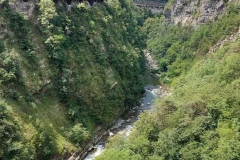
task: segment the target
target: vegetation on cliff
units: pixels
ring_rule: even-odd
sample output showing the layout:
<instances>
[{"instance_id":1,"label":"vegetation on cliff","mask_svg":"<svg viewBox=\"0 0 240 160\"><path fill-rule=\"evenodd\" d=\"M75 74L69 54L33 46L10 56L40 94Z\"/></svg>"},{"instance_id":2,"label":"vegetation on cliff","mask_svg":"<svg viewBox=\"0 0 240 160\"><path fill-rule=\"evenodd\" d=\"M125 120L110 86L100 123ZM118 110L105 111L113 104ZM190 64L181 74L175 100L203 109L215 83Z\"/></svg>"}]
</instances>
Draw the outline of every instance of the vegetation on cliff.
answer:
<instances>
[{"instance_id":1,"label":"vegetation on cliff","mask_svg":"<svg viewBox=\"0 0 240 160\"><path fill-rule=\"evenodd\" d=\"M162 18L157 17L148 19L145 23L143 29L148 35L148 49L151 50L159 61L159 72L163 81L170 84L173 88L172 95L162 100L156 102L157 109L156 113L152 114L144 113L135 125L135 129L128 138L120 136L113 137L107 146L107 150L102 155L97 158L98 160L115 159L137 159L141 160L148 159L154 160L165 159L190 159L188 160L213 159L225 160L234 159L240 159L240 139L239 135L240 119L240 114L239 110L240 104L240 40L238 39L224 42L223 46L214 51L210 51L211 47L218 42L223 40L231 35L238 35L240 10L238 5L229 5L227 11L224 16L215 22L210 22L200 26L196 29L187 26L183 27L164 23Z\"/></svg>"},{"instance_id":2,"label":"vegetation on cliff","mask_svg":"<svg viewBox=\"0 0 240 160\"><path fill-rule=\"evenodd\" d=\"M35 6L34 14L31 20L26 19L22 14L17 12L9 7L8 1L1 1L0 8L0 97L0 159L49 159L75 151L82 146L95 134L95 129L100 126L105 127L115 118L135 104L143 92L143 84L144 60L141 52L144 43L138 24L143 22L143 16L127 1L122 0L99 4L90 7L82 3L68 12L65 5L57 6L50 0L44 0Z\"/></svg>"}]
</instances>

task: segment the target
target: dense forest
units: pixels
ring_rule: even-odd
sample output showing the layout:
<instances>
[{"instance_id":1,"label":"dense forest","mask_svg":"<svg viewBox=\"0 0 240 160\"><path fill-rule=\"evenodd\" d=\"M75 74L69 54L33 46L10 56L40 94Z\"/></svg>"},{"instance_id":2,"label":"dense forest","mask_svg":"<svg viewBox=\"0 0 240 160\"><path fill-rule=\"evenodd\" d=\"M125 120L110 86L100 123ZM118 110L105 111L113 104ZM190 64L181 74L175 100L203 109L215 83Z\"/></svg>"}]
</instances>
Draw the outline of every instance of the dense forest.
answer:
<instances>
[{"instance_id":1,"label":"dense forest","mask_svg":"<svg viewBox=\"0 0 240 160\"><path fill-rule=\"evenodd\" d=\"M2 0L0 4L0 100L0 160L49 159L68 156L88 143L100 128L105 129L117 117L125 112L136 103L144 91L143 86L144 60L142 50L145 46L139 26L144 22L144 13L140 12L127 1L123 0L100 4L96 4L92 7L83 2L72 8L71 12L67 10L67 5L63 0L62 5L56 5L50 0L45 0L35 4L33 14L30 18L17 11L18 8L13 8L8 0Z\"/></svg>"},{"instance_id":2,"label":"dense forest","mask_svg":"<svg viewBox=\"0 0 240 160\"><path fill-rule=\"evenodd\" d=\"M96 159L101 160L121 159L142 160L148 159L155 160L165 159L206 160L233 160L240 159L240 114L239 110L240 104L240 44L239 35L240 15L239 2L233 1L228 3L226 11L219 19L214 22L209 22L194 28L190 25L178 25L166 23L163 16L156 16L146 20L142 29L147 35L147 47L155 56L158 61L159 67L156 71L161 75L160 80L164 83L172 87L172 94L166 98L156 102L157 111L153 114L143 113L139 121L135 123L135 128L129 137L118 135L110 139L110 141L107 145L107 150Z\"/></svg>"},{"instance_id":3,"label":"dense forest","mask_svg":"<svg viewBox=\"0 0 240 160\"><path fill-rule=\"evenodd\" d=\"M20 0L0 0L0 159L6 160L53 159L62 159L67 158L77 151L82 151L100 131L107 129L114 119L125 113L136 105L144 93L144 79L146 62L143 51L148 50L157 62L158 68L150 72L159 75L159 83L169 86L171 94L163 99L158 99L155 103L156 111L152 114L146 112L142 113L129 137L118 135L111 137L103 153L96 160L147 160L174 159L199 160L204 159L235 160L240 159L240 54L240 2L236 0L203 0L210 3L221 3L223 13L216 18L194 26L189 23L170 23L165 15L181 3L183 8L194 3L193 19L198 19L202 14L201 0L168 0L162 14L154 15L134 6L131 0L110 0L103 3L96 3L91 6L85 1L74 6L70 9L65 1L61 1L57 4L50 0L30 1L23 4L32 3L34 7L30 16L18 11L20 6L14 7L13 3L17 4ZM182 13L172 12L171 16Z\"/></svg>"}]
</instances>

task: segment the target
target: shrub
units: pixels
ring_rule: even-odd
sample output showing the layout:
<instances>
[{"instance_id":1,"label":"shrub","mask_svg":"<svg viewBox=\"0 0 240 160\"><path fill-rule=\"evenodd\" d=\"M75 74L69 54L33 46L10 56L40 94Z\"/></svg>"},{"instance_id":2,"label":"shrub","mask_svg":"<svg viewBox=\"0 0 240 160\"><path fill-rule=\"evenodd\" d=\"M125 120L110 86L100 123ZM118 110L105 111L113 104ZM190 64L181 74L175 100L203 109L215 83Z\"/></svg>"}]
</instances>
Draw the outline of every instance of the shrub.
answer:
<instances>
[{"instance_id":1,"label":"shrub","mask_svg":"<svg viewBox=\"0 0 240 160\"><path fill-rule=\"evenodd\" d=\"M67 133L69 138L76 144L79 146L80 146L82 142L88 139L90 135L89 134L87 130L82 126L83 125L79 123L75 125L74 125L72 129Z\"/></svg>"}]
</instances>

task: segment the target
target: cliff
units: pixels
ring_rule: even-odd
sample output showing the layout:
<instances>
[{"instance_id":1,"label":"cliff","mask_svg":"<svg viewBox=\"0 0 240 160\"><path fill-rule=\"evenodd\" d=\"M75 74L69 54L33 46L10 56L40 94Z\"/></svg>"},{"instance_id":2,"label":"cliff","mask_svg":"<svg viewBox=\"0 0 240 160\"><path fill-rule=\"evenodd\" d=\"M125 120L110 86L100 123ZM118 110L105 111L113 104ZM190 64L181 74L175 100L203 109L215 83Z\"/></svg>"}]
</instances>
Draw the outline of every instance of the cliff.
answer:
<instances>
[{"instance_id":1,"label":"cliff","mask_svg":"<svg viewBox=\"0 0 240 160\"><path fill-rule=\"evenodd\" d=\"M240 3L237 1L230 1L218 0L220 1L212 0L160 0L133 0L134 4L139 7L150 11L154 14L163 14L167 22L177 24L185 25L189 24L193 26L196 26L200 24L203 24L209 21L216 21L226 10L228 3Z\"/></svg>"},{"instance_id":2,"label":"cliff","mask_svg":"<svg viewBox=\"0 0 240 160\"><path fill-rule=\"evenodd\" d=\"M189 24L193 26L197 26L197 25L205 23L209 21L214 21L218 19L226 9L226 3L222 0L218 1L212 0L192 0L188 1L184 0L175 0L174 2L170 2L165 6L164 13L165 19L169 22L176 24L180 24L184 25Z\"/></svg>"},{"instance_id":3,"label":"cliff","mask_svg":"<svg viewBox=\"0 0 240 160\"><path fill-rule=\"evenodd\" d=\"M163 12L164 7L167 2L167 0L133 0L133 4L139 7L150 11L154 14L162 14Z\"/></svg>"}]
</instances>

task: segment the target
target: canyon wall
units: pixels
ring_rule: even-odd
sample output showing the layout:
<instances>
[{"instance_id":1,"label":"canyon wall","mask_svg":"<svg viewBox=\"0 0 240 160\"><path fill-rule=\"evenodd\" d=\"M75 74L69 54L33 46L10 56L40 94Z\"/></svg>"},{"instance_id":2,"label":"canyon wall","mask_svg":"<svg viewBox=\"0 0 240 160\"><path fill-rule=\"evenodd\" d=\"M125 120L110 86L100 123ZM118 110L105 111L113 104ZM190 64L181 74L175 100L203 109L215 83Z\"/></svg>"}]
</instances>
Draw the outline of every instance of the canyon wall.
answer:
<instances>
[{"instance_id":1,"label":"canyon wall","mask_svg":"<svg viewBox=\"0 0 240 160\"><path fill-rule=\"evenodd\" d=\"M226 3L222 0L218 1L212 0L193 0L189 1L183 0L176 0L173 4L165 7L164 12L165 19L169 22L176 24L181 24L183 25L190 24L194 26L205 23L209 21L215 21L226 9Z\"/></svg>"}]
</instances>

